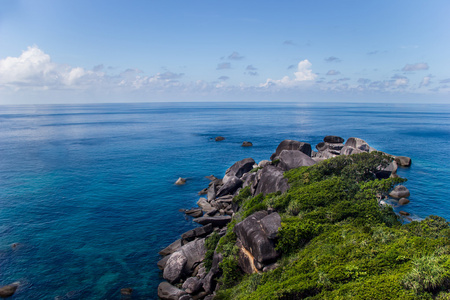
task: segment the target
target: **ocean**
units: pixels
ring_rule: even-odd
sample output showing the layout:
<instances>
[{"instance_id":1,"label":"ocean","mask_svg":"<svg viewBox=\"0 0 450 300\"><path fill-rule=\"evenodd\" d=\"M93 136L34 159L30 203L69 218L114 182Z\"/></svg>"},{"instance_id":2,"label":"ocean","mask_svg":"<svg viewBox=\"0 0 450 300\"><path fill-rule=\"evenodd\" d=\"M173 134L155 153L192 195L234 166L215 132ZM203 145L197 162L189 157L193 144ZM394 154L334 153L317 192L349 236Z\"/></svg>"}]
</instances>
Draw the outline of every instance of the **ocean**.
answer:
<instances>
[{"instance_id":1,"label":"ocean","mask_svg":"<svg viewBox=\"0 0 450 300\"><path fill-rule=\"evenodd\" d=\"M156 264L159 259L158 251L197 225L178 209L195 207L199 197L197 192L208 185L207 175L223 176L226 169L236 161L249 157L258 161L268 159L282 140L292 139L311 143L313 147L327 135L362 138L373 147L390 154L412 157L412 167L399 169L398 174L409 179L405 185L411 190L411 203L401 208L417 219L436 214L450 220L450 199L448 193L450 181L450 105L299 103L151 103L145 104L101 104L0 106L0 287L18 280L21 284L13 299L121 299L120 288L133 287L133 299L156 299L157 286L163 280ZM173 184L180 176L188 179L182 187ZM242 141L251 141L254 147L241 147ZM214 136L225 136L225 141L215 142Z\"/></svg>"}]
</instances>

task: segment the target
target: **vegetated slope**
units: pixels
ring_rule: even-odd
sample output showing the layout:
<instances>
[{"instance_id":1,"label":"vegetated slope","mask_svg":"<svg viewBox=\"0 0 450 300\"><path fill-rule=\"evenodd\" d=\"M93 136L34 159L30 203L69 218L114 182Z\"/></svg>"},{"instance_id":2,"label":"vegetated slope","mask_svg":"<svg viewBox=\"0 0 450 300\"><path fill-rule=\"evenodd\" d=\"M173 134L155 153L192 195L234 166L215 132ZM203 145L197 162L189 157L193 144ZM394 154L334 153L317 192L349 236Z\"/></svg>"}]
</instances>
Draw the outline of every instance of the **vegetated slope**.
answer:
<instances>
[{"instance_id":1,"label":"vegetated slope","mask_svg":"<svg viewBox=\"0 0 450 300\"><path fill-rule=\"evenodd\" d=\"M310 167L302 167L285 173L291 187L286 193L252 197L249 188L244 188L234 200L241 207L234 219L228 226L227 234L220 239L215 235L208 238L210 253L215 249L223 254L224 258L220 265L223 273L220 279L221 285L215 299L427 299L450 299L450 232L448 223L443 218L431 216L420 222L414 221L406 225L401 224L391 207L380 206L377 201L397 184L406 181L400 178L376 179L374 175L381 166L386 166L393 159L379 152L374 152L332 158ZM234 225L257 210L276 209L283 217L276 248L283 254L277 268L269 272L246 275L239 271L236 242L236 236L233 232Z\"/></svg>"}]
</instances>

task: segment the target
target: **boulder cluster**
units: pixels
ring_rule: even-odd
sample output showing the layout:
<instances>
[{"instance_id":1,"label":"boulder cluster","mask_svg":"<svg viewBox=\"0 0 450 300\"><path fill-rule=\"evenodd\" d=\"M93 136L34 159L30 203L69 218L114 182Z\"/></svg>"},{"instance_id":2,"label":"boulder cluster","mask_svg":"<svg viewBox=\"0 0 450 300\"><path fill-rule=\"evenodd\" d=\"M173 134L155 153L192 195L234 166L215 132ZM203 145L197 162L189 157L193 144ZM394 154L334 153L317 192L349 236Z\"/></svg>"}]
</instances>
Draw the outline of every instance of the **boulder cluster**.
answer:
<instances>
[{"instance_id":1,"label":"boulder cluster","mask_svg":"<svg viewBox=\"0 0 450 300\"><path fill-rule=\"evenodd\" d=\"M158 253L164 257L158 262L158 266L163 272L163 277L166 281L162 282L158 288L158 296L162 299L172 300L205 299L212 299L215 291L218 287L217 279L222 275L218 264L223 260L220 253L214 252L211 268L207 271L204 263L206 252L205 239L215 232L221 236L225 235L227 230L226 226L240 207L232 200L242 188L249 187L252 195L267 194L277 192L286 192L289 188L288 180L284 176L285 171L303 166L311 166L323 160L340 155L348 155L366 152L377 151L360 138L349 138L344 145L344 138L336 136L326 136L321 143L316 145L317 152L313 150L309 143L292 140L285 140L281 142L268 160L263 160L257 164L252 158L246 158L235 163L227 169L223 178L218 178L212 175L207 177L210 181L208 186L198 193L203 196L196 202L199 207L184 211L202 226L191 230L181 235L179 239ZM281 216L275 211L270 209L256 212L235 225L234 232L237 237L236 245L239 249L239 268L246 273L264 272L277 268L277 260L280 255L275 248L279 228L281 227ZM377 174L378 178L385 178L396 175L397 166L409 166L411 162L410 158L398 156L387 168L381 168ZM392 192L390 196L397 199L405 205L408 201L409 191L403 186L398 186ZM380 205L384 204L381 198Z\"/></svg>"}]
</instances>

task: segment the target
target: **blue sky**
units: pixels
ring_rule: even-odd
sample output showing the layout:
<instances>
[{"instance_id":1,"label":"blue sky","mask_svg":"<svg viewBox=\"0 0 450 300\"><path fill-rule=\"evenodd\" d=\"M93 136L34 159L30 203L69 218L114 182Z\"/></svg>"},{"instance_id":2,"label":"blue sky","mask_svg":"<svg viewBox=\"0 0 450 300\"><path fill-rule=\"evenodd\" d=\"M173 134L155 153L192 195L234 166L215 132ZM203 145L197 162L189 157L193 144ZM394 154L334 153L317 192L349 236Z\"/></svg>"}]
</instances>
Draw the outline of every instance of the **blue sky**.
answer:
<instances>
[{"instance_id":1,"label":"blue sky","mask_svg":"<svg viewBox=\"0 0 450 300\"><path fill-rule=\"evenodd\" d=\"M207 1L170 1L0 0L0 104L40 103L175 101L293 101L308 102L323 101L368 102L431 102L450 103L450 2L446 0L414 1Z\"/></svg>"}]
</instances>

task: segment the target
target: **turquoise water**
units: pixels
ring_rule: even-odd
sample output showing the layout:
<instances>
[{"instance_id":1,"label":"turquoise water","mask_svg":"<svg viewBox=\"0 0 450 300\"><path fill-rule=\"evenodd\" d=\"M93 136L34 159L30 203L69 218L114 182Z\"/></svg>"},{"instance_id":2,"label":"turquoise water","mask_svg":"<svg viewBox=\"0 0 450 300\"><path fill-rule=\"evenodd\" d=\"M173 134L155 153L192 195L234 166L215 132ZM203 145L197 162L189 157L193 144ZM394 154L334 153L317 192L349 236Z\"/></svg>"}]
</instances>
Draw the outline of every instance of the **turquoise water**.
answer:
<instances>
[{"instance_id":1,"label":"turquoise water","mask_svg":"<svg viewBox=\"0 0 450 300\"><path fill-rule=\"evenodd\" d=\"M280 141L290 139L309 142L314 146L326 135L363 138L373 147L391 154L411 156L413 163L412 168L399 170L400 175L408 178L407 187L411 190L410 204L402 208L418 219L434 213L450 220L450 201L447 190L450 185L450 106L441 105L339 104L235 104L175 103L171 104L125 104L26 106L0 106L0 285L20 281L21 285L13 299L120 299L120 288L134 287L134 299L155 299L157 286L161 280L156 264L159 250L196 225L178 209L193 207L198 199L197 192L209 184L204 175L223 176L226 169L237 160L251 156L257 161L268 159ZM173 184L178 177L187 177L187 184L181 187ZM243 141L251 141L255 145L249 148L239 147ZM218 135L226 136L226 140L217 143L211 139Z\"/></svg>"}]
</instances>

